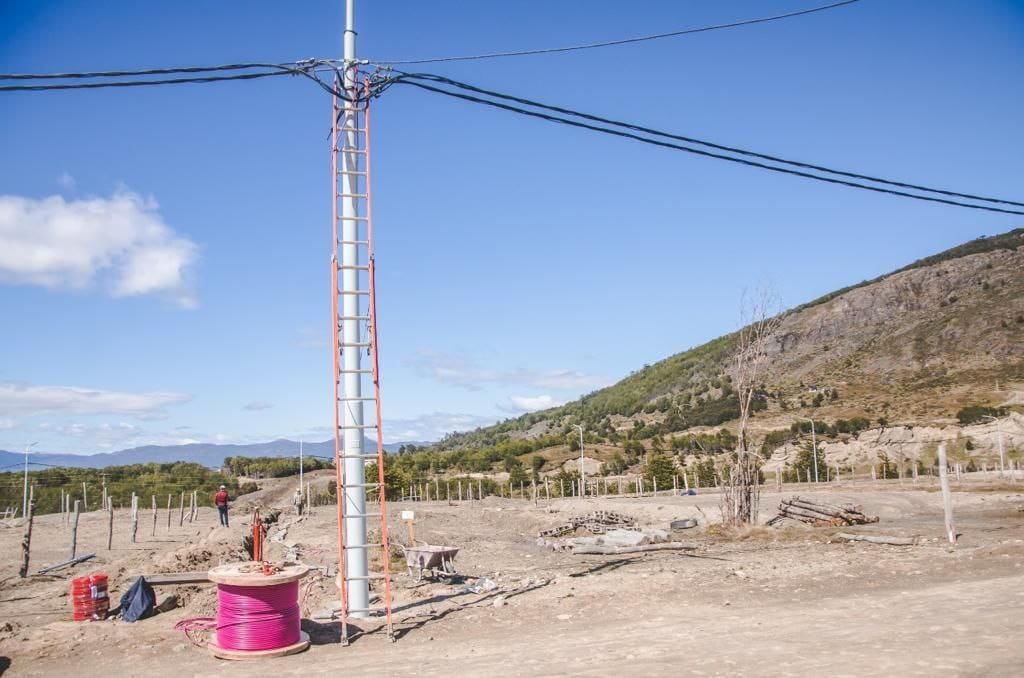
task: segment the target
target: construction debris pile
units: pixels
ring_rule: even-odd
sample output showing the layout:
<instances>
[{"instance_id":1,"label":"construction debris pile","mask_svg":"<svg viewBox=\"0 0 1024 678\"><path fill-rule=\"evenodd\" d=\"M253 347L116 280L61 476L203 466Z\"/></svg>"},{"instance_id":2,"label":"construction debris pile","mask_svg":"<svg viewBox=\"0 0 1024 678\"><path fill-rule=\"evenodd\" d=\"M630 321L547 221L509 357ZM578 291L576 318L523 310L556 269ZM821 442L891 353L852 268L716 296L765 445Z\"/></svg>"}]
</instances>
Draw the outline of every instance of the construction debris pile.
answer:
<instances>
[{"instance_id":1,"label":"construction debris pile","mask_svg":"<svg viewBox=\"0 0 1024 678\"><path fill-rule=\"evenodd\" d=\"M835 527L879 522L879 518L865 515L860 506L850 504L838 505L821 503L796 496L789 499L782 500L779 506L779 513L765 524L770 525L775 525L788 518L796 520L815 526L830 526Z\"/></svg>"},{"instance_id":2,"label":"construction debris pile","mask_svg":"<svg viewBox=\"0 0 1024 678\"><path fill-rule=\"evenodd\" d=\"M674 549L696 549L695 545L672 541L669 530L654 528L640 528L637 518L609 511L597 511L574 517L564 524L539 532L537 545L556 551L570 551L574 554L612 554ZM577 530L585 530L595 536L576 536L558 539L577 532Z\"/></svg>"},{"instance_id":3,"label":"construction debris pile","mask_svg":"<svg viewBox=\"0 0 1024 678\"><path fill-rule=\"evenodd\" d=\"M594 511L586 514L570 518L568 522L550 529L539 532L539 538L555 538L570 534L581 528L593 534L605 534L609 528L616 529L635 529L638 525L637 518L611 511Z\"/></svg>"}]
</instances>

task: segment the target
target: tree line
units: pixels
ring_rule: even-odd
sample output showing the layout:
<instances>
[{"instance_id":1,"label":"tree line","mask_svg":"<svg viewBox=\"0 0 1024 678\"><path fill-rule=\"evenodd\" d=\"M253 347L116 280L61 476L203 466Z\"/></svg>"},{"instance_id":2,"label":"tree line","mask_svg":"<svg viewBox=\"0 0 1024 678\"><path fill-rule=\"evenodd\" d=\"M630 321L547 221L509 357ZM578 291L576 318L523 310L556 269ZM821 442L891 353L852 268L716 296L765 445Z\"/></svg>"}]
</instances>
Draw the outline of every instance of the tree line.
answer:
<instances>
[{"instance_id":1,"label":"tree line","mask_svg":"<svg viewBox=\"0 0 1024 678\"><path fill-rule=\"evenodd\" d=\"M104 487L116 508L130 506L132 492L142 497L144 505L150 496L157 496L161 506L169 494L176 503L180 500L180 494L198 491L199 505L212 506L214 496L220 485L225 485L232 497L256 490L254 483L240 483L236 478L196 463L176 462L172 463L153 463L106 467L101 469L58 467L29 472L29 483L33 488L36 513L53 513L61 510L61 496L69 496L82 502L82 510L95 510L101 508ZM0 508L22 506L23 473L19 472L0 473Z\"/></svg>"}]
</instances>

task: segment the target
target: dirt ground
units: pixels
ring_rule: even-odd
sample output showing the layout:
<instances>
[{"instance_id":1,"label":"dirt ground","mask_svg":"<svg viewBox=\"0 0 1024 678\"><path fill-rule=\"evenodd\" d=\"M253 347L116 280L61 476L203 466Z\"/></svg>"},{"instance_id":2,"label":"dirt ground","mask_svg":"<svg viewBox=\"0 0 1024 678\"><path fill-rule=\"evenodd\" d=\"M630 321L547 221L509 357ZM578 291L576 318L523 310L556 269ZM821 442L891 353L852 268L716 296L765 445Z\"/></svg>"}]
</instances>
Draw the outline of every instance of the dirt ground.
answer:
<instances>
[{"instance_id":1,"label":"dirt ground","mask_svg":"<svg viewBox=\"0 0 1024 678\"><path fill-rule=\"evenodd\" d=\"M181 606L131 625L118 620L72 623L68 593L72 576L108 572L114 604L139 573L194 571L243 558L242 537L249 531L247 510L254 504L286 506L293 488L288 480L266 481L262 490L235 503L231 528L219 528L214 510L201 508L199 520L179 527L176 508L168 530L166 510L159 509L155 537L151 511L141 510L137 544L129 544L127 512L116 513L113 550L106 551L107 514L84 513L78 526L79 553L96 552L96 559L52 574L19 579L21 520L0 527L0 594L0 674L18 676L267 675L289 676L345 671L368 675L480 675L605 676L613 673L695 675L1022 675L1024 667L1024 482L1007 483L977 473L955 486L954 502L960 541L954 550L944 544L941 494L933 484L896 481L818 486L789 486L762 494L762 521L772 516L780 496L798 494L859 504L881 522L843 531L925 537L919 546L830 543L831 528L757 527L734 534L718 529L718 495L572 499L534 502L493 498L449 507L446 503L391 504L392 529L399 541L407 539L398 511L415 509L417 539L460 547L456 567L465 580L455 583L416 581L402 570L394 576L396 643L389 642L376 620L355 621L361 631L347 648L339 644L337 623L308 619L337 599L333 576L310 575L302 586L303 625L315 642L304 654L252 663L216 660L173 628L182 619L215 614L213 585L157 587L158 602L176 595ZM664 527L675 518L696 517L701 526L681 537L700 545L700 550L605 556L548 551L537 545L537 531L598 508L634 515L645 525ZM303 563L333 568L336 560L334 507L318 507L299 523L285 510L269 534L287 526L286 543L296 543ZM67 558L70 531L55 514L35 520L31 571ZM499 588L477 594L465 589L483 576ZM268 558L282 559L285 545L271 541Z\"/></svg>"}]
</instances>

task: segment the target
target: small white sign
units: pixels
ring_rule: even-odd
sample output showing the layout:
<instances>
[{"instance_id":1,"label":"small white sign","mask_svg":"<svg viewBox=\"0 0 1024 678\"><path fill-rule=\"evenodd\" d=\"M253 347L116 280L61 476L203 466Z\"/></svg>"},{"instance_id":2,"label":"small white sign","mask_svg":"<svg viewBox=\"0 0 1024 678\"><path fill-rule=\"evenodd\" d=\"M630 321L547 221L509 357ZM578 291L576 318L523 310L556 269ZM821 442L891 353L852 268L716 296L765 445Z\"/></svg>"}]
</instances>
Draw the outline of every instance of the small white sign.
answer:
<instances>
[{"instance_id":1,"label":"small white sign","mask_svg":"<svg viewBox=\"0 0 1024 678\"><path fill-rule=\"evenodd\" d=\"M414 520L414 511L402 510L402 520L409 521Z\"/></svg>"}]
</instances>

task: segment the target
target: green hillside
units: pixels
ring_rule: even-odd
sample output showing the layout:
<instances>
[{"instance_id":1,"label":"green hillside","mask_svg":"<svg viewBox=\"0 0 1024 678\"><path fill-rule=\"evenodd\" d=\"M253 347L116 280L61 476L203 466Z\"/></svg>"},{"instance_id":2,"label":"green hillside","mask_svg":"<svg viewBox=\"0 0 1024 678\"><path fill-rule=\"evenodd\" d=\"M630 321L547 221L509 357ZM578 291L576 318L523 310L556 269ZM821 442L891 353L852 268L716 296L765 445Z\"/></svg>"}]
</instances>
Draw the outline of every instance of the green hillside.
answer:
<instances>
[{"instance_id":1,"label":"green hillside","mask_svg":"<svg viewBox=\"0 0 1024 678\"><path fill-rule=\"evenodd\" d=\"M726 423L738 417L738 406L726 368L737 334L729 334L640 369L615 384L562 406L525 415L469 432L450 434L434 447L438 450L490 447L524 437L533 439L539 435L565 437L572 432L571 424L584 423L589 440L615 443L621 436L620 418L637 418L644 430L639 437L644 438ZM844 288L787 311L787 325L794 326L813 309L881 287L889 280L910 272L942 279L942 265L969 260L969 275L994 271L993 253L1018 255L1024 245L1024 229L1016 229L1001 235L980 238L912 263L885 276ZM857 393L857 364L850 364L845 371L831 363L795 382L777 368L772 383L766 383L757 406L761 409L815 409L831 403L851 404L848 394ZM935 326L967 316L971 322L1008 334L1009 347L1020 346L1016 308L1021 308L1019 296L1000 320L982 313L982 308L948 302L956 295L938 294L933 312L924 309L929 322L908 341L920 353L923 333L942 331ZM1001 264L1011 278L980 282L980 291L987 292L997 284L1010 296L1024 283L1024 272L1012 261ZM886 348L870 340L850 349L848 356L877 352ZM805 395L798 392L806 384L816 384L820 375L828 383L844 382L842 387L828 386ZM1005 365L1004 376L1011 380L1021 373L1021 354ZM802 348L804 354L826 353L835 348L829 342ZM909 325L910 320L895 315L890 321ZM889 416L899 417L910 412L889 412ZM993 296L992 303L1006 302ZM951 408L948 413L951 417L958 408ZM900 381L913 382L909 375ZM971 345L960 347L970 352Z\"/></svg>"}]
</instances>

